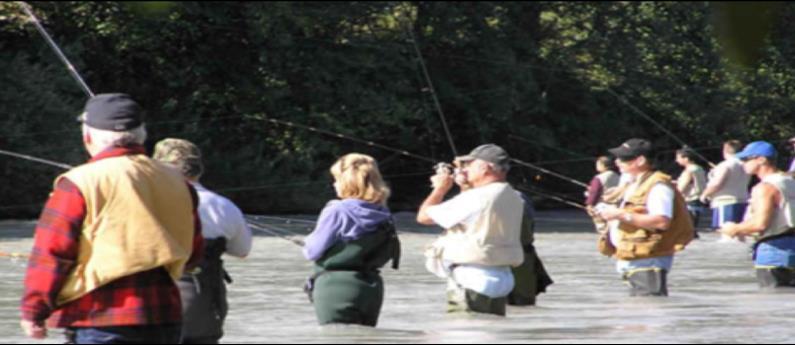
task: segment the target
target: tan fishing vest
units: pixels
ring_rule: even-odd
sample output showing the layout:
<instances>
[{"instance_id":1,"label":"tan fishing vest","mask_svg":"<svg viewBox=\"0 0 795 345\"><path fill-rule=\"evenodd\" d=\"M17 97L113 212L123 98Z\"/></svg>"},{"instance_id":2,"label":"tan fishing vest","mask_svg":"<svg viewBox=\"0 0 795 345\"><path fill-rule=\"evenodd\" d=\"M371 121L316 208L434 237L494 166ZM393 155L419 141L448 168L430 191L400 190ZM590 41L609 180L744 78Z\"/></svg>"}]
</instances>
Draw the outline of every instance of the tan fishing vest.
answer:
<instances>
[{"instance_id":1,"label":"tan fishing vest","mask_svg":"<svg viewBox=\"0 0 795 345\"><path fill-rule=\"evenodd\" d=\"M659 183L665 183L674 190L674 211L670 228L666 230L648 229L639 228L623 222L619 224L618 230L619 240L615 245L615 258L622 260L633 260L673 255L676 251L682 251L693 238L694 234L693 224L689 214L683 197L672 184L671 177L660 172L654 172L642 176L640 184L633 194L626 197L624 209L635 214L647 214L646 204L647 199L652 188Z\"/></svg>"},{"instance_id":2,"label":"tan fishing vest","mask_svg":"<svg viewBox=\"0 0 795 345\"><path fill-rule=\"evenodd\" d=\"M193 202L185 180L178 172L162 165L143 155L129 155L103 159L74 168L57 179L67 178L78 187L86 203L86 212L79 241L79 250L76 266L69 275L57 298L58 305L77 299L116 279L163 266L175 280L179 278L191 253L194 234Z\"/></svg>"},{"instance_id":3,"label":"tan fishing vest","mask_svg":"<svg viewBox=\"0 0 795 345\"><path fill-rule=\"evenodd\" d=\"M685 188L685 190L681 191L684 197L687 202L698 201L702 193L706 187L707 180L706 177L706 173L702 167L696 164L691 164L686 167L682 175L689 172L691 176L690 182ZM680 180L682 177L680 175Z\"/></svg>"},{"instance_id":4,"label":"tan fishing vest","mask_svg":"<svg viewBox=\"0 0 795 345\"><path fill-rule=\"evenodd\" d=\"M486 188L477 192L482 193L483 201L486 205L474 221L467 224L460 224L449 229L438 241L443 247L443 260L457 264L475 264L487 266L520 266L524 260L524 253L521 242L521 229L524 211L524 203L513 188L506 183L493 183L476 189ZM466 192L475 192L474 188Z\"/></svg>"}]
</instances>

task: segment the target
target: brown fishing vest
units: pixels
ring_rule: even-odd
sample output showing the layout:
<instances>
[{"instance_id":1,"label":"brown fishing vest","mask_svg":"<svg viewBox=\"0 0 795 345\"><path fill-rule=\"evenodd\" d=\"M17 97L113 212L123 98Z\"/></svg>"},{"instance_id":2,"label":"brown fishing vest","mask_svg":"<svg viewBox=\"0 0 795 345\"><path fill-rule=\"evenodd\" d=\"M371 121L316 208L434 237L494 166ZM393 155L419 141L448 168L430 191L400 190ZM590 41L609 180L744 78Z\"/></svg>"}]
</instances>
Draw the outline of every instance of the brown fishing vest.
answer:
<instances>
[{"instance_id":1,"label":"brown fishing vest","mask_svg":"<svg viewBox=\"0 0 795 345\"><path fill-rule=\"evenodd\" d=\"M676 252L684 249L693 238L694 234L693 224L687 209L685 200L681 193L673 186L671 177L660 172L654 172L642 176L640 184L633 194L625 198L624 210L634 214L646 214L648 210L645 205L652 188L659 183L664 183L674 190L674 209L673 218L669 229L665 230L639 228L623 222L619 223L619 242L611 245L608 233L600 239L599 249L603 254L613 256L621 260L634 260L672 255Z\"/></svg>"}]
</instances>

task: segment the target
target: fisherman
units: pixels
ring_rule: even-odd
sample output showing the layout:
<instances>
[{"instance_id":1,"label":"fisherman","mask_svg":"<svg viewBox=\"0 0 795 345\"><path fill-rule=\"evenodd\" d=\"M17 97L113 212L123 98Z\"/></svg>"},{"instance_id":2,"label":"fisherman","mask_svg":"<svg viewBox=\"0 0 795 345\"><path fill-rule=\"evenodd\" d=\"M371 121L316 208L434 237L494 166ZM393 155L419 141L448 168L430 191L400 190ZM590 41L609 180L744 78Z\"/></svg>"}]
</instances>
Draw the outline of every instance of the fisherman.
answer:
<instances>
[{"instance_id":1,"label":"fisherman","mask_svg":"<svg viewBox=\"0 0 795 345\"><path fill-rule=\"evenodd\" d=\"M762 288L795 287L795 179L776 168L777 152L772 144L760 140L748 145L735 157L743 162L744 169L749 174L757 176L762 181L753 187L748 217L741 223L726 222L719 231L729 237L755 236L757 239L753 247L755 269L758 282Z\"/></svg>"},{"instance_id":2,"label":"fisherman","mask_svg":"<svg viewBox=\"0 0 795 345\"><path fill-rule=\"evenodd\" d=\"M713 211L712 224L712 229L719 229L727 222L740 223L745 215L748 199L748 185L750 181L750 175L746 173L741 162L734 156L742 148L742 144L736 140L731 140L723 143L723 151L724 161L717 165L709 174L709 181L706 188L701 195L700 200L705 204L709 203Z\"/></svg>"},{"instance_id":3,"label":"fisherman","mask_svg":"<svg viewBox=\"0 0 795 345\"><path fill-rule=\"evenodd\" d=\"M375 160L367 155L352 153L341 157L330 169L339 200L330 201L322 211L314 230L306 239L304 254L307 259L315 262L315 273L308 281L305 289L314 305L318 322L322 325L334 323L357 324L374 327L377 323L384 297L384 286L379 270L391 260L393 269L398 269L400 256L400 245L391 212L386 206L390 191L383 180Z\"/></svg>"},{"instance_id":4,"label":"fisherman","mask_svg":"<svg viewBox=\"0 0 795 345\"><path fill-rule=\"evenodd\" d=\"M617 200L620 196L616 189L619 185L620 177L615 171L615 164L611 158L607 156L601 156L596 159L596 170L598 174L590 181L588 189L585 193L586 199L585 206L588 213L592 218L597 232L604 232L606 224L596 214L594 209L599 203L603 202L603 197L608 195L608 199L613 199ZM616 196L611 196L611 193L616 194Z\"/></svg>"},{"instance_id":5,"label":"fisherman","mask_svg":"<svg viewBox=\"0 0 795 345\"><path fill-rule=\"evenodd\" d=\"M231 279L225 270L221 258L224 253L239 258L244 258L250 253L252 246L252 234L241 211L229 200L205 188L199 181L204 171L201 152L197 146L189 141L181 139L168 138L160 141L155 145L153 158L177 169L197 191L199 196L199 214L205 243L203 259L197 268L186 272L178 282L182 299L183 321L182 344L217 344L224 334L223 327L228 311L226 283L230 283Z\"/></svg>"},{"instance_id":6,"label":"fisherman","mask_svg":"<svg viewBox=\"0 0 795 345\"><path fill-rule=\"evenodd\" d=\"M514 287L515 281L511 269L522 264L524 257L521 241L521 229L524 210L524 204L518 194L505 180L510 164L510 158L505 150L493 143L476 147L469 155L458 158L463 166L460 172L471 187L448 201L442 201L455 184L453 174L439 170L431 179L433 190L420 207L417 217L419 223L427 225L438 225L447 230L432 246L432 256L442 262L443 274L435 274L448 277L448 310L495 314L504 316L506 312L507 297Z\"/></svg>"},{"instance_id":7,"label":"fisherman","mask_svg":"<svg viewBox=\"0 0 795 345\"><path fill-rule=\"evenodd\" d=\"M196 208L199 201L195 191L178 172L147 157L143 146L146 136L142 108L127 94L100 94L88 100L81 118L84 147L92 157L90 161L59 176L36 228L33 250L28 264L21 306L21 325L27 336L39 339L47 336L47 326L65 328L69 343L177 343L180 339L182 317L179 290L175 282L181 276L186 265L196 263L202 254L202 236Z\"/></svg>"},{"instance_id":8,"label":"fisherman","mask_svg":"<svg viewBox=\"0 0 795 345\"><path fill-rule=\"evenodd\" d=\"M621 172L632 175L634 180L625 191L618 208L610 206L597 207L597 212L604 220L609 222L610 229L606 239L608 249L601 252L614 256L617 260L617 270L629 285L631 296L667 296L667 276L672 267L674 253L682 250L693 239L693 227L683 196L675 189L671 177L653 169L652 162L653 153L651 143L643 139L631 139L618 147L608 150L617 158L616 162Z\"/></svg>"},{"instance_id":9,"label":"fisherman","mask_svg":"<svg viewBox=\"0 0 795 345\"><path fill-rule=\"evenodd\" d=\"M511 268L514 276L515 286L511 292L507 297L507 304L517 306L532 306L536 304L536 298L538 294L545 292L547 287L553 283L534 247L535 221L535 210L531 199L524 193L517 191L524 204L524 211L521 228L521 242L524 252L524 260L521 266Z\"/></svg>"},{"instance_id":10,"label":"fisherman","mask_svg":"<svg viewBox=\"0 0 795 345\"><path fill-rule=\"evenodd\" d=\"M586 192L586 200L585 205L591 209L601 202L604 192L618 186L620 177L615 171L616 167L613 161L609 156L599 156L596 161L596 170L598 174L592 179Z\"/></svg>"},{"instance_id":11,"label":"fisherman","mask_svg":"<svg viewBox=\"0 0 795 345\"><path fill-rule=\"evenodd\" d=\"M507 304L517 306L531 306L535 305L537 295L541 293L546 292L546 288L553 283L534 247L535 219L535 209L531 198L521 191L517 191L524 204L524 211L521 228L521 243L524 250L524 260L521 266L511 268L515 283L512 291L507 297ZM453 171L454 179L456 184L462 192L469 190L473 187L466 181L467 176L461 173L461 169L464 164L458 158L454 162L455 171Z\"/></svg>"},{"instance_id":12,"label":"fisherman","mask_svg":"<svg viewBox=\"0 0 795 345\"><path fill-rule=\"evenodd\" d=\"M700 216L706 205L701 202L700 198L702 193L706 187L707 181L705 169L695 162L695 153L689 148L684 148L676 151L676 163L684 169L677 180L677 189L685 198L688 210L694 223L694 228L696 232ZM694 236L698 237L697 231Z\"/></svg>"}]
</instances>

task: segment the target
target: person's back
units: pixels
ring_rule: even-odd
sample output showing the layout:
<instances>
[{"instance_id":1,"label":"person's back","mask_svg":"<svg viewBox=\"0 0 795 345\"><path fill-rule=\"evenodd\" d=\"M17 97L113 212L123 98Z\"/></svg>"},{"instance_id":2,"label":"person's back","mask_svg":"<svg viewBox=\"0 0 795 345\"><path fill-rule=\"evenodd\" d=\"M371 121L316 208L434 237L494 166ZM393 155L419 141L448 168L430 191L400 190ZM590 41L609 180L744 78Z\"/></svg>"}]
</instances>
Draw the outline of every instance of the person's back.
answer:
<instances>
[{"instance_id":1,"label":"person's back","mask_svg":"<svg viewBox=\"0 0 795 345\"><path fill-rule=\"evenodd\" d=\"M721 206L744 203L747 203L749 198L748 187L751 177L743 170L742 163L735 159L730 159L720 163L716 168L716 172L721 170L725 171L725 181L722 187L717 190L712 196L712 199L710 204L713 208Z\"/></svg>"},{"instance_id":2,"label":"person's back","mask_svg":"<svg viewBox=\"0 0 795 345\"><path fill-rule=\"evenodd\" d=\"M734 155L743 147L740 142L732 140L724 143L723 153L725 160L716 166L709 174L709 181L700 199L703 203L709 203L713 211L712 229L719 229L727 222L737 223L742 222L749 199L748 186L751 176L744 171L742 164Z\"/></svg>"},{"instance_id":3,"label":"person's back","mask_svg":"<svg viewBox=\"0 0 795 345\"><path fill-rule=\"evenodd\" d=\"M305 289L314 305L318 323L322 325L337 323L376 326L384 298L384 286L379 270L391 260L393 269L399 268L400 246L391 213L385 205L390 192L383 181L374 158L359 154L349 154L340 158L330 169L338 196L342 200L333 200L322 210L315 228L307 238L304 248L304 256L315 263L314 273L307 282Z\"/></svg>"},{"instance_id":4,"label":"person's back","mask_svg":"<svg viewBox=\"0 0 795 345\"><path fill-rule=\"evenodd\" d=\"M192 184L199 196L198 210L202 227L202 233L205 239L204 255L197 269L186 272L178 282L181 294L183 316L182 343L216 343L224 336L223 327L228 311L227 292L225 282L230 284L231 280L223 265L222 255L227 254L238 257L244 257L249 254L252 244L252 234L241 211L228 199L209 190L198 182L204 171L200 149L188 140L168 138L157 143L153 154L154 158L173 167Z\"/></svg>"},{"instance_id":5,"label":"person's back","mask_svg":"<svg viewBox=\"0 0 795 345\"><path fill-rule=\"evenodd\" d=\"M68 341L79 343L105 343L124 342L173 343L179 340L181 316L179 292L175 282L185 268L197 262L202 253L202 238L196 212L198 200L195 191L179 173L146 157L143 145L146 135L141 108L126 94L103 94L90 98L80 120L83 124L83 142L92 159L88 163L75 168L59 177L36 231L36 237L25 281L25 291L22 303L22 325L28 335L37 338L46 336L45 319L51 326L68 328Z\"/></svg>"}]
</instances>

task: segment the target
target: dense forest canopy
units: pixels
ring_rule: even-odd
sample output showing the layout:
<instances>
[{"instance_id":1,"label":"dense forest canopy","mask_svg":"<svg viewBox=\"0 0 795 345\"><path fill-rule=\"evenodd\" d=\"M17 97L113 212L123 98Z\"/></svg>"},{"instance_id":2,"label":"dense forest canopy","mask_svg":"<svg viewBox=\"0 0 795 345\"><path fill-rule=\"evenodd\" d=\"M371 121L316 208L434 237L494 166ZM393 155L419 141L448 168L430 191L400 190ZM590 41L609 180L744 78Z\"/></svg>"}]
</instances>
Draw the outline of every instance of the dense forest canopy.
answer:
<instances>
[{"instance_id":1,"label":"dense forest canopy","mask_svg":"<svg viewBox=\"0 0 795 345\"><path fill-rule=\"evenodd\" d=\"M161 138L178 137L196 142L204 151L207 169L203 182L233 199L247 212L314 212L333 196L328 169L338 156L353 151L374 155L393 189L392 208L414 209L426 192L432 163L354 141L266 120L275 118L381 144L447 162L454 157L433 98L434 89L459 154L487 141L502 145L515 157L585 182L593 175L593 157L631 137L650 137L661 151L661 167L674 174L673 151L682 145L652 123L650 118L713 161L720 160L719 144L727 139L783 141L795 134L793 122L795 38L795 6L789 3L623 2L170 2L131 3L105 2L30 2L36 14L95 92L127 92L139 100L148 112L149 148ZM15 2L1 2L0 11L0 113L0 148L75 165L86 160L75 118L87 98ZM0 157L4 201L0 205L1 217L30 217L38 213L60 169L9 157ZM512 171L511 181L579 200L583 188L523 166Z\"/></svg>"}]
</instances>

